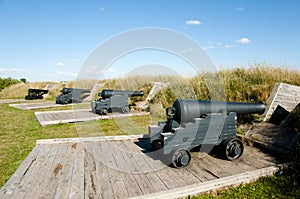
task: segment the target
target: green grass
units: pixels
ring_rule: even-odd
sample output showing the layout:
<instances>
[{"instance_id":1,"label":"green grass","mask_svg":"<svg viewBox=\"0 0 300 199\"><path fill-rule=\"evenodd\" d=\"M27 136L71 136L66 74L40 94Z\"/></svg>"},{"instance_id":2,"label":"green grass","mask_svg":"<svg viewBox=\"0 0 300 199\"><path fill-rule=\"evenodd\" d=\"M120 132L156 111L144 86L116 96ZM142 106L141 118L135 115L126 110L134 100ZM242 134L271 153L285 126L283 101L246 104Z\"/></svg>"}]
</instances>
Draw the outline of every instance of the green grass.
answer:
<instances>
[{"instance_id":1,"label":"green grass","mask_svg":"<svg viewBox=\"0 0 300 199\"><path fill-rule=\"evenodd\" d=\"M280 175L276 175L269 177L263 177L255 182L241 185L240 186L231 188L213 193L209 193L191 197L186 198L201 199L215 199L220 198L227 199L238 198L242 198L255 199L253 198L261 199L266 198L264 199L275 198L300 198L300 165L295 166L291 167L280 172Z\"/></svg>"}]
</instances>

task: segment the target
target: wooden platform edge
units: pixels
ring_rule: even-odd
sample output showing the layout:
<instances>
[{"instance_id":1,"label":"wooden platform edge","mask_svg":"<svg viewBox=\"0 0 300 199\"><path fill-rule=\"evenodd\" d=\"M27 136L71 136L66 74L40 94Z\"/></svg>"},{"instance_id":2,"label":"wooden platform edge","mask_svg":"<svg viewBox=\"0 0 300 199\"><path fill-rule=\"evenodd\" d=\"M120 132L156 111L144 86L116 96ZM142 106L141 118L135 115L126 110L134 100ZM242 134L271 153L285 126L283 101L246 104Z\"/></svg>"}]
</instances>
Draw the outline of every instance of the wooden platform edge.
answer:
<instances>
[{"instance_id":1,"label":"wooden platform edge","mask_svg":"<svg viewBox=\"0 0 300 199\"><path fill-rule=\"evenodd\" d=\"M213 191L228 187L235 186L246 183L253 182L261 177L270 176L279 171L291 163L284 163L286 164L281 164L268 167L252 171L239 174L218 179L196 184L178 188L169 190L141 196L135 197L130 198L133 199L147 199L151 198L155 199L178 198L184 198L188 196L192 196L211 191Z\"/></svg>"},{"instance_id":2,"label":"wooden platform edge","mask_svg":"<svg viewBox=\"0 0 300 199\"><path fill-rule=\"evenodd\" d=\"M47 144L53 144L64 143L68 143L73 142L71 143L88 142L106 141L108 140L112 141L123 140L132 140L142 138L146 136L148 136L144 134L139 134L135 135L126 135L112 136L108 136L90 137L86 137L70 138L66 138L48 139L44 139L36 140L36 145Z\"/></svg>"}]
</instances>

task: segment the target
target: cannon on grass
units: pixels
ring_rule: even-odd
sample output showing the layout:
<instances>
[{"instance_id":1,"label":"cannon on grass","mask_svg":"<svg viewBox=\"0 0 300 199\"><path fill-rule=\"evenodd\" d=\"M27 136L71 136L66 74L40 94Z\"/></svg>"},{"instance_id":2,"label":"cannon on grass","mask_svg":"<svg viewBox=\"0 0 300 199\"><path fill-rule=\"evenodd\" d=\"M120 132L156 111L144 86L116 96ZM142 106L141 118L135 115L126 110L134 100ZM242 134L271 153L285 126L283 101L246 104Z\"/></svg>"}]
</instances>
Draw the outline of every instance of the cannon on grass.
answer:
<instances>
[{"instance_id":1,"label":"cannon on grass","mask_svg":"<svg viewBox=\"0 0 300 199\"><path fill-rule=\"evenodd\" d=\"M229 160L234 160L238 158L243 154L244 148L242 141L236 137L236 118L237 114L261 114L265 111L265 107L263 103L226 102L178 99L174 102L173 106L166 109L167 121L158 122L158 125L151 125L148 127L149 135L149 141L153 148L160 151L165 159L167 159L167 163L175 167L183 167L188 165L191 160L190 150L196 147L207 145L215 147L217 146L224 157Z\"/></svg>"},{"instance_id":2,"label":"cannon on grass","mask_svg":"<svg viewBox=\"0 0 300 199\"><path fill-rule=\"evenodd\" d=\"M90 90L86 89L72 88L63 88L61 91L61 93L63 93L56 97L56 104L60 104L77 103L81 103L83 99L89 96Z\"/></svg>"},{"instance_id":3,"label":"cannon on grass","mask_svg":"<svg viewBox=\"0 0 300 199\"><path fill-rule=\"evenodd\" d=\"M117 90L111 90L105 89L101 91L103 92L98 93L99 99L95 101L92 101L91 104L92 112L97 113L95 114L105 115L110 112L117 112L126 113L130 112L128 101L129 96L130 97L143 96L145 92L141 91L137 91Z\"/></svg>"},{"instance_id":4,"label":"cannon on grass","mask_svg":"<svg viewBox=\"0 0 300 199\"><path fill-rule=\"evenodd\" d=\"M28 88L28 95L25 96L25 99L28 100L43 99L43 95L48 93L49 91L50 90L38 89L34 89L30 88L29 90Z\"/></svg>"}]
</instances>

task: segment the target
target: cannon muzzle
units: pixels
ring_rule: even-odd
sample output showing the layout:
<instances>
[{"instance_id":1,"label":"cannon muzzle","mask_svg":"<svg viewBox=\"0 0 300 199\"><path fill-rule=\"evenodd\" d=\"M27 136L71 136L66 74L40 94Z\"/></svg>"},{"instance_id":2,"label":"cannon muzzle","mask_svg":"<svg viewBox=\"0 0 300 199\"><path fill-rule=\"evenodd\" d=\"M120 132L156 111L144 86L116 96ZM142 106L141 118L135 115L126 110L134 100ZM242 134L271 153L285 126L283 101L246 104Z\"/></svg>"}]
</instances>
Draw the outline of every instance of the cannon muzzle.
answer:
<instances>
[{"instance_id":1,"label":"cannon muzzle","mask_svg":"<svg viewBox=\"0 0 300 199\"><path fill-rule=\"evenodd\" d=\"M224 102L216 101L196 100L176 99L176 100L171 108L167 109L167 115L172 116L174 120L178 122L179 124L193 121L194 118L198 118L205 114L220 113L226 114L230 112L235 112L238 114L260 114L264 113L265 109L265 105L260 102L256 103L238 102Z\"/></svg>"},{"instance_id":2,"label":"cannon muzzle","mask_svg":"<svg viewBox=\"0 0 300 199\"><path fill-rule=\"evenodd\" d=\"M144 92L142 91L136 91L120 90L111 90L105 89L100 93L97 94L103 98L107 98L111 97L115 95L121 95L131 97L139 96L143 96L144 94Z\"/></svg>"}]
</instances>

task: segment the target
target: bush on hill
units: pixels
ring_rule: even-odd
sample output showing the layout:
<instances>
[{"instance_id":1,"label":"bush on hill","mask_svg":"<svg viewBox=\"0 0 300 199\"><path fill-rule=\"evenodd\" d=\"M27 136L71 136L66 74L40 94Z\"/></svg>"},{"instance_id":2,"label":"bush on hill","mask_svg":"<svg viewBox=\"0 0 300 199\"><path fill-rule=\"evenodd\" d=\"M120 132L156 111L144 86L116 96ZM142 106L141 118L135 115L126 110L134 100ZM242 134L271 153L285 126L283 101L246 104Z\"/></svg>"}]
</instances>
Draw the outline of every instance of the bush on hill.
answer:
<instances>
[{"instance_id":1,"label":"bush on hill","mask_svg":"<svg viewBox=\"0 0 300 199\"><path fill-rule=\"evenodd\" d=\"M1 78L0 76L0 91L1 91L5 88L11 86L11 85L19 83L20 81L9 77L7 78Z\"/></svg>"}]
</instances>

